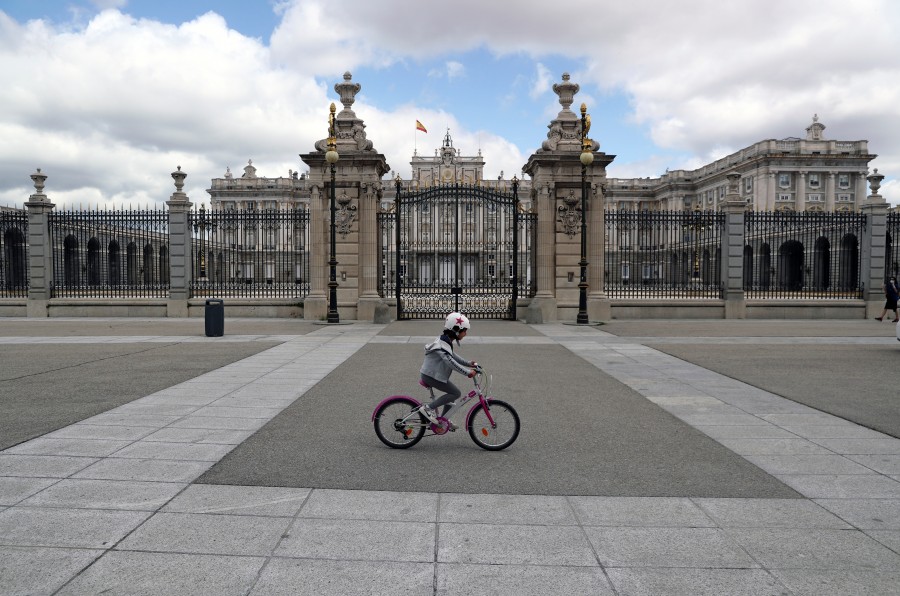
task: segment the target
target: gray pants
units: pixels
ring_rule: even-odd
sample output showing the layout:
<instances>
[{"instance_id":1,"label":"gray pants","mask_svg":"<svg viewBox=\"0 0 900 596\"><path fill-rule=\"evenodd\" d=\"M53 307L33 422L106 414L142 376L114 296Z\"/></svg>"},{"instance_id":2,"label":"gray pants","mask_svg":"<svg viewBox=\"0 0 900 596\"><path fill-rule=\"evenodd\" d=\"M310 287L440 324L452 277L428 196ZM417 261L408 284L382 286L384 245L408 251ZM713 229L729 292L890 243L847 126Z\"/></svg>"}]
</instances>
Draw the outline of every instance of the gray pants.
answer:
<instances>
[{"instance_id":1,"label":"gray pants","mask_svg":"<svg viewBox=\"0 0 900 596\"><path fill-rule=\"evenodd\" d=\"M449 408L449 404L461 396L461 391L451 381L443 382L439 381L427 375L422 374L421 377L424 382L438 391L442 391L445 393L427 405L434 411L440 406L444 406L444 410L440 413L445 415Z\"/></svg>"}]
</instances>

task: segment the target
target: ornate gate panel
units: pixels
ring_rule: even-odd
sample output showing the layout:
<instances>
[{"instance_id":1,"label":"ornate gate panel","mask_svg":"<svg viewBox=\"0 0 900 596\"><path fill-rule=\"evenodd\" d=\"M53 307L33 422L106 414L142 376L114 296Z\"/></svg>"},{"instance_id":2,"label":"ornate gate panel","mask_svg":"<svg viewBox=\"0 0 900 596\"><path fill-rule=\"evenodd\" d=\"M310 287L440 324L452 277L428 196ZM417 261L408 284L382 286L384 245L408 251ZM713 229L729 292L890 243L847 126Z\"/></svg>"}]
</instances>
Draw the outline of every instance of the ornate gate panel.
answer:
<instances>
[{"instance_id":1,"label":"ornate gate panel","mask_svg":"<svg viewBox=\"0 0 900 596\"><path fill-rule=\"evenodd\" d=\"M521 212L517 194L518 186L515 180L510 191L504 192L477 186L456 184L436 186L421 190L404 189L398 182L393 211L381 215L382 269L382 295L388 294L391 286L397 298L397 319L441 319L450 311L461 311L471 318L492 319L515 319L517 298L533 295L535 214Z\"/></svg>"}]
</instances>

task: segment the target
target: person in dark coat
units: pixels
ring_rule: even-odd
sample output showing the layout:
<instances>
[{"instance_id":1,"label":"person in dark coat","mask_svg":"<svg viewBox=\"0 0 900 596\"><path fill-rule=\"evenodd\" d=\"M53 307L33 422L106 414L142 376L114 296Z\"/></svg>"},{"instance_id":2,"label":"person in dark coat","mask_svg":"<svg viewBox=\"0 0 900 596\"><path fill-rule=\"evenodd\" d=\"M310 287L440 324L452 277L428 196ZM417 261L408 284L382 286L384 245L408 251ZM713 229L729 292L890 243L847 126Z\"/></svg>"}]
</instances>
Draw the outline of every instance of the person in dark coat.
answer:
<instances>
[{"instance_id":1,"label":"person in dark coat","mask_svg":"<svg viewBox=\"0 0 900 596\"><path fill-rule=\"evenodd\" d=\"M885 296L885 303L884 308L880 316L875 319L881 322L888 311L892 311L894 314L893 322L898 322L900 319L898 316L898 299L900 299L900 289L897 284L897 280L895 276L891 276L889 280L885 282L883 287Z\"/></svg>"}]
</instances>

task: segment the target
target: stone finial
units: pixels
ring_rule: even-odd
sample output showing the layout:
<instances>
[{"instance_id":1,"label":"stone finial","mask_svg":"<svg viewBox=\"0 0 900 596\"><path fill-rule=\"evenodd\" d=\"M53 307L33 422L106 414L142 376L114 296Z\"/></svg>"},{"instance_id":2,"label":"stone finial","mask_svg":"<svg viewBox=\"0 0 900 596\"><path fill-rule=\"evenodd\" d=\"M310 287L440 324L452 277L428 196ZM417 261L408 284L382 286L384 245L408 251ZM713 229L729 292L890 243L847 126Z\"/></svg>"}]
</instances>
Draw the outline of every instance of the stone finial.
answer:
<instances>
[{"instance_id":1,"label":"stone finial","mask_svg":"<svg viewBox=\"0 0 900 596\"><path fill-rule=\"evenodd\" d=\"M819 122L819 118L817 114L814 114L812 124L806 128L807 136L806 140L811 141L818 141L824 139L823 132L826 127L821 123Z\"/></svg>"},{"instance_id":2,"label":"stone finial","mask_svg":"<svg viewBox=\"0 0 900 596\"><path fill-rule=\"evenodd\" d=\"M880 187L883 180L885 176L878 173L878 169L875 167L873 174L866 177L869 182L871 190L871 195L876 196L879 194Z\"/></svg>"},{"instance_id":3,"label":"stone finial","mask_svg":"<svg viewBox=\"0 0 900 596\"><path fill-rule=\"evenodd\" d=\"M562 83L554 84L553 89L559 98L559 102L563 108L548 126L547 139L542 142L540 151L582 151L581 122L580 117L569 108L573 103L575 94L579 91L580 87L577 83L570 82L570 76L567 72L562 74ZM590 139L591 151L599 150L599 143Z\"/></svg>"},{"instance_id":4,"label":"stone finial","mask_svg":"<svg viewBox=\"0 0 900 596\"><path fill-rule=\"evenodd\" d=\"M176 192L182 192L184 184L184 179L186 178L187 174L181 171L181 167L179 164L176 171L171 173L172 177L175 181Z\"/></svg>"},{"instance_id":5,"label":"stone finial","mask_svg":"<svg viewBox=\"0 0 900 596\"><path fill-rule=\"evenodd\" d=\"M559 102L562 106L564 112L570 110L570 107L574 100L574 96L580 90L580 86L576 83L571 83L569 73L565 72L562 76L562 83L553 84L553 91L559 96Z\"/></svg>"},{"instance_id":6,"label":"stone finial","mask_svg":"<svg viewBox=\"0 0 900 596\"><path fill-rule=\"evenodd\" d=\"M43 190L44 188L44 183L47 178L47 175L43 174L40 168L37 168L35 173L30 176L33 181L36 192L35 191L35 196L44 196Z\"/></svg>"},{"instance_id":7,"label":"stone finial","mask_svg":"<svg viewBox=\"0 0 900 596\"><path fill-rule=\"evenodd\" d=\"M367 139L364 122L350 109L355 100L355 96L361 88L360 84L351 82L352 75L346 71L343 83L335 84L334 89L340 96L340 100L345 108L335 116L334 111L334 104L331 105L332 113L329 119L329 137L315 142L315 148L322 153L327 153L329 145L329 139L334 139L337 152L374 151L373 142Z\"/></svg>"},{"instance_id":8,"label":"stone finial","mask_svg":"<svg viewBox=\"0 0 900 596\"><path fill-rule=\"evenodd\" d=\"M344 82L335 84L334 89L339 94L341 102L344 108L343 112L349 112L348 117L355 117L351 109L351 107L355 101L355 95L362 89L360 84L351 82L352 76L349 71L343 74Z\"/></svg>"}]
</instances>

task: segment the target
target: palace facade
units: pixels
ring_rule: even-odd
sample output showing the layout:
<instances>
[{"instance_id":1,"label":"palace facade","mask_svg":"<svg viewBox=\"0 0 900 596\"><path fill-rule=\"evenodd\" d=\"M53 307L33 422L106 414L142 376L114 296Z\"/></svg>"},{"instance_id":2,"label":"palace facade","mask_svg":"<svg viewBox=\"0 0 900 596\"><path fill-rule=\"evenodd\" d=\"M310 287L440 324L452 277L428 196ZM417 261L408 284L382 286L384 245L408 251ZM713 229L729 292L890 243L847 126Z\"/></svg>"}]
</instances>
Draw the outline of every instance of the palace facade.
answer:
<instances>
[{"instance_id":1,"label":"palace facade","mask_svg":"<svg viewBox=\"0 0 900 596\"><path fill-rule=\"evenodd\" d=\"M727 192L726 174L736 171L741 174L740 191L749 211L838 212L856 211L866 198L866 180L870 162L877 156L870 153L866 140L840 141L827 139L824 135L825 126L815 115L803 138L792 138L763 140L695 170L673 170L654 178L608 178L604 189L605 207L609 210L718 210ZM286 177L260 178L251 160L237 179L228 169L223 178L213 178L209 192L213 209L258 209L291 207L310 201L306 175L291 170ZM480 148L475 156L464 156L454 146L449 130L432 158L415 153L410 161L411 175L401 183L423 188L444 183L476 184L496 188L509 188L511 180L502 175L496 180L484 180L484 161ZM530 180L519 180L520 201L527 206L532 198ZM383 183L383 204L388 205L393 199L395 180L387 179Z\"/></svg>"}]
</instances>

